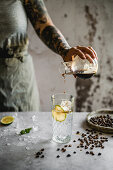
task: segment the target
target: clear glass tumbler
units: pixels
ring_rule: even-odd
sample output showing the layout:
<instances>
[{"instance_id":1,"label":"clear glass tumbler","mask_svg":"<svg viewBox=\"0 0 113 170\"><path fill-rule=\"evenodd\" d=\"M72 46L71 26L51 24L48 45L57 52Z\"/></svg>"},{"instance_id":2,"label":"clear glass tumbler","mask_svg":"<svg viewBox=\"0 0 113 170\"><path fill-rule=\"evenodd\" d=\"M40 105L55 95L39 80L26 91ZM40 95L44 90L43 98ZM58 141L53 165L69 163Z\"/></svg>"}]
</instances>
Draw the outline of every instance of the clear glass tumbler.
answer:
<instances>
[{"instance_id":1,"label":"clear glass tumbler","mask_svg":"<svg viewBox=\"0 0 113 170\"><path fill-rule=\"evenodd\" d=\"M53 134L53 138L52 136L53 141L57 142L58 143L67 143L71 140L72 128L73 113L74 105L74 97L71 95L64 93L66 94L62 93L60 93L58 94L52 95L51 100L52 98L52 118Z\"/></svg>"}]
</instances>

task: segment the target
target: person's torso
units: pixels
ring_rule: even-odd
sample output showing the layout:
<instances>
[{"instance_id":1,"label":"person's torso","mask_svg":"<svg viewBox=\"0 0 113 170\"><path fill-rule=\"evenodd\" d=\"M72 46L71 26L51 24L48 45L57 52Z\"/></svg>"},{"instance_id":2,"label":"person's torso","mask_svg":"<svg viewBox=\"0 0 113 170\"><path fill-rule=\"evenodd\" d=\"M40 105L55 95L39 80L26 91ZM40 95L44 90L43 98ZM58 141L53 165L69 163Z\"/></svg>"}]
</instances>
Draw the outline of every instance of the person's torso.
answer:
<instances>
[{"instance_id":1,"label":"person's torso","mask_svg":"<svg viewBox=\"0 0 113 170\"><path fill-rule=\"evenodd\" d=\"M0 47L3 47L4 43L4 41L9 39L10 40L15 41L16 38L16 41L20 41L20 40L25 38L24 35L26 35L27 27L27 19L26 14L22 3L21 1L23 0L0 0ZM12 43L14 43L13 41Z\"/></svg>"}]
</instances>

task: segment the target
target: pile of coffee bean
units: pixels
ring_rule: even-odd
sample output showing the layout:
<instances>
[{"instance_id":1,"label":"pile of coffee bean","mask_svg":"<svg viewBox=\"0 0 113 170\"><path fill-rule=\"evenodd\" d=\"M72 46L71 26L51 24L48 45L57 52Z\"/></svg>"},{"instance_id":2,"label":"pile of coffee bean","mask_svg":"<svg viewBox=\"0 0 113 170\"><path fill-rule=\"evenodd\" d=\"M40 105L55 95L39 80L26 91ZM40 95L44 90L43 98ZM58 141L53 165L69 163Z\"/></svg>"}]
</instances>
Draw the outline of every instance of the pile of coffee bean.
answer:
<instances>
[{"instance_id":1,"label":"pile of coffee bean","mask_svg":"<svg viewBox=\"0 0 113 170\"><path fill-rule=\"evenodd\" d=\"M90 151L86 151L86 155L87 154L95 155L93 151L95 147L96 148L99 148L104 149L104 142L108 142L108 138L104 136L102 136L102 133L97 133L96 131L88 129L86 129L86 133L82 133L81 136L81 138L78 138L78 141L80 141L79 146L78 144L77 148L82 148L86 150L88 149L92 151L88 152ZM102 155L100 154L102 153L98 153L98 156ZM75 133L78 134L78 133L79 132Z\"/></svg>"},{"instance_id":2,"label":"pile of coffee bean","mask_svg":"<svg viewBox=\"0 0 113 170\"><path fill-rule=\"evenodd\" d=\"M103 115L99 116L90 118L90 120L93 124L106 127L113 127L113 118L112 120L111 116L107 115Z\"/></svg>"}]
</instances>

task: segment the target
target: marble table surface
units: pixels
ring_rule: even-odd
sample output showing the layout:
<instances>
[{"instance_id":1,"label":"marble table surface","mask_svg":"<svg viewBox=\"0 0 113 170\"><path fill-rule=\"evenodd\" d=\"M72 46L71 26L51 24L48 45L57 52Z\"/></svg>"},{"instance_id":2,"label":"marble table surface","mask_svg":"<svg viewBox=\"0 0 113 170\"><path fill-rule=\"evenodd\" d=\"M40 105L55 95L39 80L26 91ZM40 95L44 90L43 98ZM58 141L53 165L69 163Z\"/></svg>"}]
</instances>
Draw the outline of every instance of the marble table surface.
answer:
<instances>
[{"instance_id":1,"label":"marble table surface","mask_svg":"<svg viewBox=\"0 0 113 170\"><path fill-rule=\"evenodd\" d=\"M104 134L108 137L109 141L104 143L105 148L103 149L95 148L94 150L95 156L87 155L85 149L80 150L77 146L79 143L78 138L81 137L75 133L80 130L80 133L83 133L87 127L86 122L86 117L87 113L79 113L73 112L73 124L72 139L69 143L73 147L68 147L66 152L64 153L56 151L57 148L62 148L65 144L59 144L55 143L51 140L52 134L52 126L51 113L47 112L20 112L18 113L0 113L0 120L4 116L8 115L12 115L15 119L15 120L12 124L8 126L4 126L0 125L0 170L113 170L113 138L111 133L110 135ZM42 147L46 150L44 152L45 158L35 158L35 153L39 151ZM19 136L21 130L30 127L32 127L31 133ZM101 156L97 156L100 151L102 154ZM71 157L66 157L67 154L71 154ZM61 158L55 158L59 154ZM73 151L76 151L76 154L73 154ZM76 141L75 143L73 142L74 138Z\"/></svg>"}]
</instances>

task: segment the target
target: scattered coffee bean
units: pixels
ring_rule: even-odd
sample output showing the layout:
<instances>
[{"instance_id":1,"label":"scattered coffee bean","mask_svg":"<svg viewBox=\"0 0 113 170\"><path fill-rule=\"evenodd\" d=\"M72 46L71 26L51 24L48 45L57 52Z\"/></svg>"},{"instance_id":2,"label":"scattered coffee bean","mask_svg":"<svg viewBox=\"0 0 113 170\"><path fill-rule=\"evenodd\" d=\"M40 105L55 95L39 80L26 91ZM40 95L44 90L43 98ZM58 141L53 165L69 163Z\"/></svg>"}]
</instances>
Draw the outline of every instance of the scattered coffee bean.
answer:
<instances>
[{"instance_id":1,"label":"scattered coffee bean","mask_svg":"<svg viewBox=\"0 0 113 170\"><path fill-rule=\"evenodd\" d=\"M89 154L88 150L86 153L87 154Z\"/></svg>"},{"instance_id":2,"label":"scattered coffee bean","mask_svg":"<svg viewBox=\"0 0 113 170\"><path fill-rule=\"evenodd\" d=\"M94 149L92 148L94 147L90 147L90 150Z\"/></svg>"},{"instance_id":3,"label":"scattered coffee bean","mask_svg":"<svg viewBox=\"0 0 113 170\"><path fill-rule=\"evenodd\" d=\"M72 145L68 145L68 147L72 147Z\"/></svg>"},{"instance_id":4,"label":"scattered coffee bean","mask_svg":"<svg viewBox=\"0 0 113 170\"><path fill-rule=\"evenodd\" d=\"M83 132L81 136L84 137L87 135L85 134Z\"/></svg>"},{"instance_id":5,"label":"scattered coffee bean","mask_svg":"<svg viewBox=\"0 0 113 170\"><path fill-rule=\"evenodd\" d=\"M77 130L76 134L80 134L79 130L78 132Z\"/></svg>"},{"instance_id":6,"label":"scattered coffee bean","mask_svg":"<svg viewBox=\"0 0 113 170\"><path fill-rule=\"evenodd\" d=\"M103 137L100 137L100 139L103 139Z\"/></svg>"},{"instance_id":7,"label":"scattered coffee bean","mask_svg":"<svg viewBox=\"0 0 113 170\"><path fill-rule=\"evenodd\" d=\"M37 152L36 154L37 156L40 155L40 152Z\"/></svg>"},{"instance_id":8,"label":"scattered coffee bean","mask_svg":"<svg viewBox=\"0 0 113 170\"><path fill-rule=\"evenodd\" d=\"M85 149L88 149L88 147L89 146L85 145Z\"/></svg>"},{"instance_id":9,"label":"scattered coffee bean","mask_svg":"<svg viewBox=\"0 0 113 170\"><path fill-rule=\"evenodd\" d=\"M59 151L61 149L59 148L58 147L56 151Z\"/></svg>"},{"instance_id":10,"label":"scattered coffee bean","mask_svg":"<svg viewBox=\"0 0 113 170\"><path fill-rule=\"evenodd\" d=\"M104 149L104 146L101 146L102 149Z\"/></svg>"},{"instance_id":11,"label":"scattered coffee bean","mask_svg":"<svg viewBox=\"0 0 113 170\"><path fill-rule=\"evenodd\" d=\"M108 142L108 139L105 139L105 142Z\"/></svg>"},{"instance_id":12,"label":"scattered coffee bean","mask_svg":"<svg viewBox=\"0 0 113 170\"><path fill-rule=\"evenodd\" d=\"M95 155L94 154L91 150L90 153L91 155Z\"/></svg>"},{"instance_id":13,"label":"scattered coffee bean","mask_svg":"<svg viewBox=\"0 0 113 170\"><path fill-rule=\"evenodd\" d=\"M69 154L67 154L67 157L71 157L71 155Z\"/></svg>"},{"instance_id":14,"label":"scattered coffee bean","mask_svg":"<svg viewBox=\"0 0 113 170\"><path fill-rule=\"evenodd\" d=\"M41 155L43 153L41 152L37 152L36 155Z\"/></svg>"},{"instance_id":15,"label":"scattered coffee bean","mask_svg":"<svg viewBox=\"0 0 113 170\"><path fill-rule=\"evenodd\" d=\"M69 145L64 145L64 147L67 147Z\"/></svg>"},{"instance_id":16,"label":"scattered coffee bean","mask_svg":"<svg viewBox=\"0 0 113 170\"><path fill-rule=\"evenodd\" d=\"M44 155L43 155L39 158L44 158Z\"/></svg>"},{"instance_id":17,"label":"scattered coffee bean","mask_svg":"<svg viewBox=\"0 0 113 170\"><path fill-rule=\"evenodd\" d=\"M61 156L57 155L56 158L59 158Z\"/></svg>"},{"instance_id":18,"label":"scattered coffee bean","mask_svg":"<svg viewBox=\"0 0 113 170\"><path fill-rule=\"evenodd\" d=\"M39 158L39 155L36 155L35 158Z\"/></svg>"},{"instance_id":19,"label":"scattered coffee bean","mask_svg":"<svg viewBox=\"0 0 113 170\"><path fill-rule=\"evenodd\" d=\"M76 142L76 140L73 140L73 142Z\"/></svg>"},{"instance_id":20,"label":"scattered coffee bean","mask_svg":"<svg viewBox=\"0 0 113 170\"><path fill-rule=\"evenodd\" d=\"M67 150L64 148L62 148L61 151L64 152Z\"/></svg>"},{"instance_id":21,"label":"scattered coffee bean","mask_svg":"<svg viewBox=\"0 0 113 170\"><path fill-rule=\"evenodd\" d=\"M76 154L75 150L73 153L74 154Z\"/></svg>"},{"instance_id":22,"label":"scattered coffee bean","mask_svg":"<svg viewBox=\"0 0 113 170\"><path fill-rule=\"evenodd\" d=\"M42 153L44 150L44 148L42 148L41 151Z\"/></svg>"},{"instance_id":23,"label":"scattered coffee bean","mask_svg":"<svg viewBox=\"0 0 113 170\"><path fill-rule=\"evenodd\" d=\"M102 155L100 154L102 153L98 153L98 156Z\"/></svg>"},{"instance_id":24,"label":"scattered coffee bean","mask_svg":"<svg viewBox=\"0 0 113 170\"><path fill-rule=\"evenodd\" d=\"M84 140L83 139L79 139L80 142L83 143L84 143Z\"/></svg>"}]
</instances>

